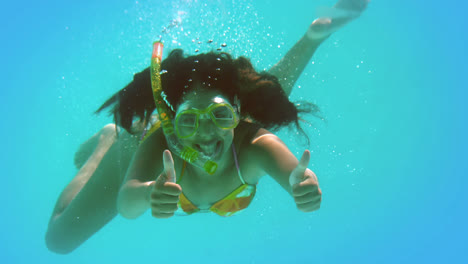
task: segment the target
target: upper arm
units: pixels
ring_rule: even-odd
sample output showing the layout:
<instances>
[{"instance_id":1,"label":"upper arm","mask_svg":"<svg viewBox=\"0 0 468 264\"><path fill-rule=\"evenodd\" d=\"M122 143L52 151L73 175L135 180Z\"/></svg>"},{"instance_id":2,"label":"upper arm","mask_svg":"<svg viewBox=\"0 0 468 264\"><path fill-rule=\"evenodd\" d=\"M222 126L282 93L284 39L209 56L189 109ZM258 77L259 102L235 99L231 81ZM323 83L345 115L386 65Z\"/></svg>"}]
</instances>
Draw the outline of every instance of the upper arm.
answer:
<instances>
[{"instance_id":1,"label":"upper arm","mask_svg":"<svg viewBox=\"0 0 468 264\"><path fill-rule=\"evenodd\" d=\"M143 182L154 181L162 170L163 169L162 156L163 151L167 148L165 138L161 128L153 133L144 141L140 145L134 155L128 169L126 174L125 183L132 180L137 180Z\"/></svg>"},{"instance_id":2,"label":"upper arm","mask_svg":"<svg viewBox=\"0 0 468 264\"><path fill-rule=\"evenodd\" d=\"M294 168L299 164L297 159L281 139L275 135L263 129L261 129L252 142L250 149L251 154L256 159L255 161L262 170L269 175L283 187L289 193L291 193L291 188L289 182L289 177Z\"/></svg>"}]
</instances>

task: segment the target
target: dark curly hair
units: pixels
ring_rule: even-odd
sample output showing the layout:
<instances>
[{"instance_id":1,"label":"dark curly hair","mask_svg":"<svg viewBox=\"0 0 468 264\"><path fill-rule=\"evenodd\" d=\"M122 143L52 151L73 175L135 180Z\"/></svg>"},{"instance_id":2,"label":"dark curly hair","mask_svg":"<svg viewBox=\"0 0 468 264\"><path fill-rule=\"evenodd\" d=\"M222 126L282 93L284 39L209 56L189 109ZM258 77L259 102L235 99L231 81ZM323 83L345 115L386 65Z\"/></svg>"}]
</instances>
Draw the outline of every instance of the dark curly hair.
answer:
<instances>
[{"instance_id":1,"label":"dark curly hair","mask_svg":"<svg viewBox=\"0 0 468 264\"><path fill-rule=\"evenodd\" d=\"M300 112L315 113L319 111L317 106L308 102L297 104L290 102L276 77L265 72L258 73L247 58L241 57L234 59L227 53L212 52L185 57L181 49L176 49L171 52L161 65L161 81L168 105L176 109L183 99L184 94L200 86L206 89L215 89L225 96L232 103L236 94L241 104L241 118L249 119L267 129L275 130L293 123L305 135L298 122ZM110 113L114 115L114 122L132 134L131 127L136 116L146 124L150 118L155 108L155 103L152 95L150 69L146 68L142 72L135 74L133 81L106 101L96 112L97 114L106 108L111 107Z\"/></svg>"}]
</instances>

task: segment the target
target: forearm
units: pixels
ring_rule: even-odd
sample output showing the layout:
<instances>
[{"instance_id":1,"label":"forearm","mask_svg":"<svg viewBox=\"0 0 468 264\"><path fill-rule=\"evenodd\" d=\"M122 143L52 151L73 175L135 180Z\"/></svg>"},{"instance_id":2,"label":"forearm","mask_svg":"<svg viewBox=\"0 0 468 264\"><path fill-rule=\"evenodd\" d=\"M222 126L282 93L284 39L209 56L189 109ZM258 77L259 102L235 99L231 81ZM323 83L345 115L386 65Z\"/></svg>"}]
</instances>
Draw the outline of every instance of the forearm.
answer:
<instances>
[{"instance_id":1,"label":"forearm","mask_svg":"<svg viewBox=\"0 0 468 264\"><path fill-rule=\"evenodd\" d=\"M146 182L142 182L137 180L130 180L125 184L124 184L119 193L117 203L118 212L124 217L130 219L134 219L138 217L144 213L150 206L149 200L151 191L155 182L153 181Z\"/></svg>"},{"instance_id":2,"label":"forearm","mask_svg":"<svg viewBox=\"0 0 468 264\"><path fill-rule=\"evenodd\" d=\"M286 94L290 95L294 85L307 65L310 60L317 49L320 45L326 38L318 40L313 40L304 35L286 54L280 61L269 70L269 73L277 77Z\"/></svg>"}]
</instances>

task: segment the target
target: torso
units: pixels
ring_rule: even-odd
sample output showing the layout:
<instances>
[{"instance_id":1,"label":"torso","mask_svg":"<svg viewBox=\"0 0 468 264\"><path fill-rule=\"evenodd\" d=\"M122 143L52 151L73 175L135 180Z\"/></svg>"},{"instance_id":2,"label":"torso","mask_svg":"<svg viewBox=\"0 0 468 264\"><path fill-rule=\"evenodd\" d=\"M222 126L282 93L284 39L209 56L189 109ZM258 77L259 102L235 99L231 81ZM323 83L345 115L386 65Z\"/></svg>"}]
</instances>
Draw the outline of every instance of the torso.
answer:
<instances>
[{"instance_id":1,"label":"torso","mask_svg":"<svg viewBox=\"0 0 468 264\"><path fill-rule=\"evenodd\" d=\"M218 171L213 175L209 177L197 177L199 170L187 163L183 177L179 183L185 196L200 209L208 209L212 205L225 197L237 188L242 185L235 163L233 156L229 163L222 171ZM235 131L234 142L233 142L236 149L241 174L246 184L255 185L263 174L262 170L259 169L254 158L249 157L249 147L254 137L261 133L266 133L267 131L252 123L242 122ZM181 173L184 161L180 158L174 155L174 162L177 178ZM233 155L231 151L226 155Z\"/></svg>"}]
</instances>

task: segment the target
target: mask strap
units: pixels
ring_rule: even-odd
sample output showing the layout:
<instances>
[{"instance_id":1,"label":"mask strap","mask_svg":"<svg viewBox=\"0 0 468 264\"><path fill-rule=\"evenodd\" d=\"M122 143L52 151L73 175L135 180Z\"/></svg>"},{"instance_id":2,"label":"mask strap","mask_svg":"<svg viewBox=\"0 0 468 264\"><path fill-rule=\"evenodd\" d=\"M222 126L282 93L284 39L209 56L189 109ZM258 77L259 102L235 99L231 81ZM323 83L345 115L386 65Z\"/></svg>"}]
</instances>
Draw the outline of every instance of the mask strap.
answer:
<instances>
[{"instance_id":1,"label":"mask strap","mask_svg":"<svg viewBox=\"0 0 468 264\"><path fill-rule=\"evenodd\" d=\"M236 111L239 116L241 112L240 100L239 100L237 95L235 95L234 98L234 104L233 106Z\"/></svg>"}]
</instances>

